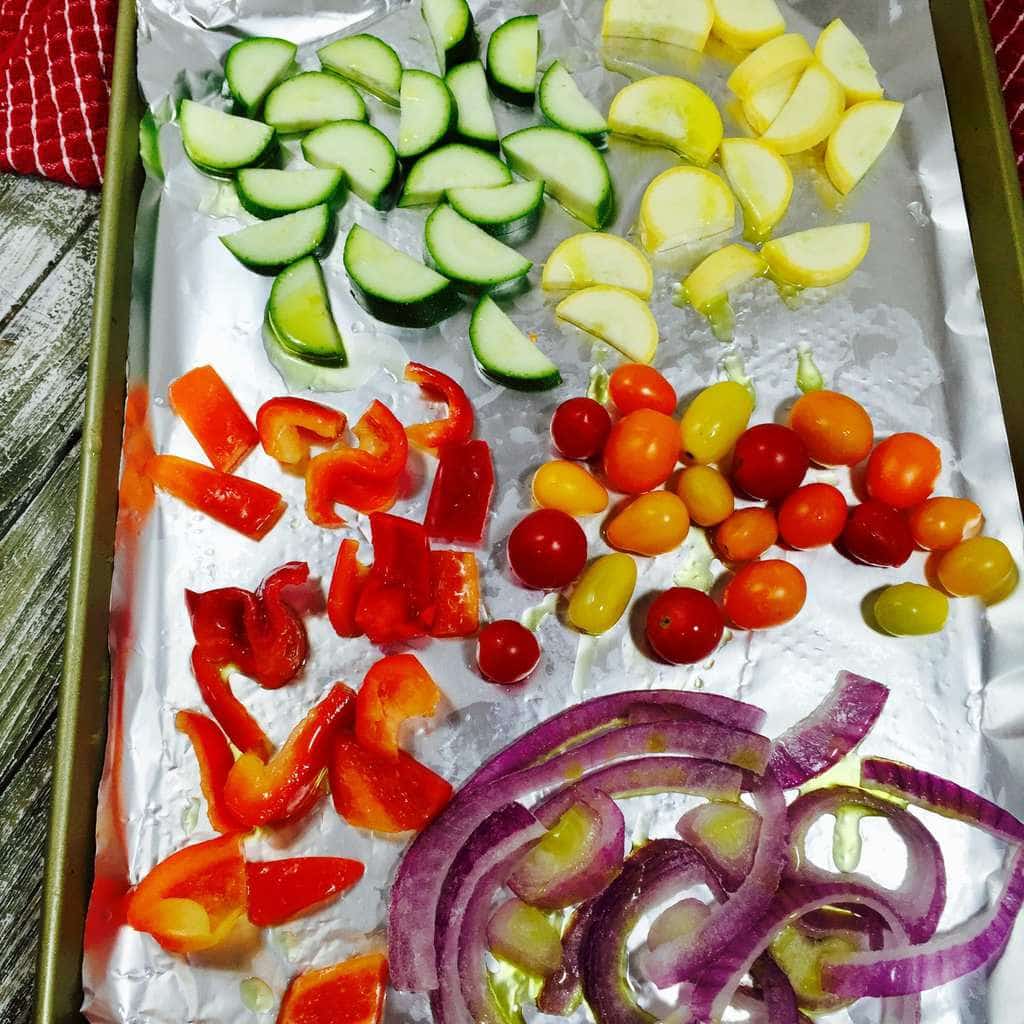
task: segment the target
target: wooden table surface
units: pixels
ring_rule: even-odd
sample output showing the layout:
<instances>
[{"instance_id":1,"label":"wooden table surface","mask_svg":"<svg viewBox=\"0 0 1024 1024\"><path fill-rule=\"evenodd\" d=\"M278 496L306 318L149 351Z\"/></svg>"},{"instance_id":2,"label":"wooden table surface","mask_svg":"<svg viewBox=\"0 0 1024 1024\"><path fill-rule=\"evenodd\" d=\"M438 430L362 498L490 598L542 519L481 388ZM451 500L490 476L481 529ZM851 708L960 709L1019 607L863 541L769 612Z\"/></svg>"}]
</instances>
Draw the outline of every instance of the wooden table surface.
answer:
<instances>
[{"instance_id":1,"label":"wooden table surface","mask_svg":"<svg viewBox=\"0 0 1024 1024\"><path fill-rule=\"evenodd\" d=\"M19 1024L31 1018L53 749L78 473L100 196L39 180L0 174L0 1023Z\"/></svg>"}]
</instances>

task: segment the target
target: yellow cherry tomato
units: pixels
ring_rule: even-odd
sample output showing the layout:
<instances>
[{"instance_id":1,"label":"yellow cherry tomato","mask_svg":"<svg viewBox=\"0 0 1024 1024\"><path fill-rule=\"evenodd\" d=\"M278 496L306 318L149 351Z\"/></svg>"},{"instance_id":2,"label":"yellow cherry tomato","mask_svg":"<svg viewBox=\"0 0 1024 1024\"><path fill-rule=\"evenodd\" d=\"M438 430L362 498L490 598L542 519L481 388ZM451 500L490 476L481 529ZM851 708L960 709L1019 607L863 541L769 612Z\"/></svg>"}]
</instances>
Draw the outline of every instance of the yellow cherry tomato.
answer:
<instances>
[{"instance_id":1,"label":"yellow cherry tomato","mask_svg":"<svg viewBox=\"0 0 1024 1024\"><path fill-rule=\"evenodd\" d=\"M637 570L635 561L627 554L615 553L599 557L587 567L577 583L569 602L567 614L571 624L581 631L593 635L599 635L607 631L621 618L632 596L636 584Z\"/></svg>"},{"instance_id":2,"label":"yellow cherry tomato","mask_svg":"<svg viewBox=\"0 0 1024 1024\"><path fill-rule=\"evenodd\" d=\"M557 460L542 465L534 475L532 485L534 501L541 507L555 509L573 516L591 515L602 511L608 506L608 493L604 486L584 468L576 462Z\"/></svg>"},{"instance_id":3,"label":"yellow cherry tomato","mask_svg":"<svg viewBox=\"0 0 1024 1024\"><path fill-rule=\"evenodd\" d=\"M735 504L734 494L731 485L722 473L712 467L703 465L695 465L682 470L677 485L677 492L686 506L692 521L703 527L715 526L730 516L734 510Z\"/></svg>"},{"instance_id":4,"label":"yellow cherry tomato","mask_svg":"<svg viewBox=\"0 0 1024 1024\"><path fill-rule=\"evenodd\" d=\"M723 381L710 386L699 393L690 404L681 420L682 453L685 460L692 463L705 464L719 461L730 451L747 426L754 407L754 400L747 388L733 381Z\"/></svg>"},{"instance_id":5,"label":"yellow cherry tomato","mask_svg":"<svg viewBox=\"0 0 1024 1024\"><path fill-rule=\"evenodd\" d=\"M958 597L977 596L991 604L1003 599L1013 591L1018 581L1018 570L1010 551L1004 543L994 538L986 537L976 537L963 541L944 553L938 563L937 574L942 586L951 594Z\"/></svg>"},{"instance_id":6,"label":"yellow cherry tomato","mask_svg":"<svg viewBox=\"0 0 1024 1024\"><path fill-rule=\"evenodd\" d=\"M639 496L612 518L606 529L606 538L611 547L648 556L653 556L673 550L681 544L688 534L690 519L686 506L680 498L668 491L654 491Z\"/></svg>"},{"instance_id":7,"label":"yellow cherry tomato","mask_svg":"<svg viewBox=\"0 0 1024 1024\"><path fill-rule=\"evenodd\" d=\"M879 626L892 636L912 636L932 634L941 631L947 620L949 603L946 595L931 587L915 583L907 582L886 587L877 598L874 605L874 615Z\"/></svg>"}]
</instances>

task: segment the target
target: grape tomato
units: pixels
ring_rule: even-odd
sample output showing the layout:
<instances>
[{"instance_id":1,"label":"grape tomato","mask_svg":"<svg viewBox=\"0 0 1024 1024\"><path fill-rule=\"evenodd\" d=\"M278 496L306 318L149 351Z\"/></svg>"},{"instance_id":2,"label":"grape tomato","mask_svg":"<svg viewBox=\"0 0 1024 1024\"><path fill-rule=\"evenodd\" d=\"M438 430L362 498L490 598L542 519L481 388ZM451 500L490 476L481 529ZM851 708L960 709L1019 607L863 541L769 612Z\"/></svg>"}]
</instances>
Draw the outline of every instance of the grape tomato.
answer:
<instances>
[{"instance_id":1,"label":"grape tomato","mask_svg":"<svg viewBox=\"0 0 1024 1024\"><path fill-rule=\"evenodd\" d=\"M974 502L963 498L947 497L931 497L908 511L908 522L916 545L925 550L946 550L963 541L978 535L985 523L981 508Z\"/></svg>"},{"instance_id":2,"label":"grape tomato","mask_svg":"<svg viewBox=\"0 0 1024 1024\"><path fill-rule=\"evenodd\" d=\"M555 509L541 509L528 515L518 523L509 536L507 550L510 567L522 583L529 588L543 590L558 590L573 582L583 569L587 556L587 542L585 534L577 522L566 513Z\"/></svg>"},{"instance_id":3,"label":"grape tomato","mask_svg":"<svg viewBox=\"0 0 1024 1024\"><path fill-rule=\"evenodd\" d=\"M653 367L638 363L625 363L615 369L609 377L609 394L617 409L625 415L638 409L650 409L670 415L675 412L678 400L675 390L667 379Z\"/></svg>"},{"instance_id":4,"label":"grape tomato","mask_svg":"<svg viewBox=\"0 0 1024 1024\"><path fill-rule=\"evenodd\" d=\"M788 419L789 426L800 436L812 461L821 466L854 466L868 456L873 443L874 433L871 419L862 406L852 398L834 391L822 390L808 393L800 398L791 409Z\"/></svg>"},{"instance_id":5,"label":"grape tomato","mask_svg":"<svg viewBox=\"0 0 1024 1024\"><path fill-rule=\"evenodd\" d=\"M932 634L941 631L947 621L949 605L946 595L931 587L910 582L887 586L876 599L873 610L876 622L881 629L894 636L915 636Z\"/></svg>"},{"instance_id":6,"label":"grape tomato","mask_svg":"<svg viewBox=\"0 0 1024 1024\"><path fill-rule=\"evenodd\" d=\"M918 505L930 496L941 469L941 455L938 448L928 439L917 433L906 432L894 434L879 443L869 457L866 471L865 486L870 497L899 509Z\"/></svg>"},{"instance_id":7,"label":"grape tomato","mask_svg":"<svg viewBox=\"0 0 1024 1024\"><path fill-rule=\"evenodd\" d=\"M688 462L699 464L718 462L730 452L747 426L754 407L754 400L748 389L733 381L723 381L707 387L694 398L684 413L680 426L683 455Z\"/></svg>"},{"instance_id":8,"label":"grape tomato","mask_svg":"<svg viewBox=\"0 0 1024 1024\"><path fill-rule=\"evenodd\" d=\"M604 449L604 468L606 477L612 489L624 493L636 494L651 490L665 482L671 474L679 458L679 427L675 420L663 413L648 409L639 409L627 415L613 426Z\"/></svg>"},{"instance_id":9,"label":"grape tomato","mask_svg":"<svg viewBox=\"0 0 1024 1024\"><path fill-rule=\"evenodd\" d=\"M612 548L647 556L662 554L677 548L687 536L690 524L690 518L685 504L679 497L669 491L653 491L637 497L611 519L605 530L606 540Z\"/></svg>"},{"instance_id":10,"label":"grape tomato","mask_svg":"<svg viewBox=\"0 0 1024 1024\"><path fill-rule=\"evenodd\" d=\"M684 469L679 477L676 490L686 506L692 521L703 527L714 526L726 519L734 511L735 499L731 485L722 473L710 466L694 465Z\"/></svg>"},{"instance_id":11,"label":"grape tomato","mask_svg":"<svg viewBox=\"0 0 1024 1024\"><path fill-rule=\"evenodd\" d=\"M809 459L805 445L796 432L787 427L772 423L766 423L750 427L737 440L733 456L732 481L739 489L751 498L768 501L778 501L800 486L809 466Z\"/></svg>"},{"instance_id":12,"label":"grape tomato","mask_svg":"<svg viewBox=\"0 0 1024 1024\"><path fill-rule=\"evenodd\" d=\"M958 597L978 596L988 603L994 603L1006 597L1015 589L1018 579L1018 570L1012 555L1006 545L997 539L989 537L976 537L964 541L942 554L937 567L939 582L951 594Z\"/></svg>"},{"instance_id":13,"label":"grape tomato","mask_svg":"<svg viewBox=\"0 0 1024 1024\"><path fill-rule=\"evenodd\" d=\"M779 536L775 513L770 508L751 507L737 510L715 528L714 535L714 546L721 560L728 563L746 562L758 558L774 544Z\"/></svg>"},{"instance_id":14,"label":"grape tomato","mask_svg":"<svg viewBox=\"0 0 1024 1024\"><path fill-rule=\"evenodd\" d=\"M720 643L724 628L724 619L721 611L710 597L695 588L674 587L658 595L650 606L645 623L646 636L654 652L665 661L675 664L692 664L708 657Z\"/></svg>"},{"instance_id":15,"label":"grape tomato","mask_svg":"<svg viewBox=\"0 0 1024 1024\"><path fill-rule=\"evenodd\" d=\"M838 489L828 484L820 483L811 483L798 488L786 497L778 511L778 525L779 533L785 543L798 551L833 544L842 532L846 522L848 509L846 499Z\"/></svg>"},{"instance_id":16,"label":"grape tomato","mask_svg":"<svg viewBox=\"0 0 1024 1024\"><path fill-rule=\"evenodd\" d=\"M585 569L574 589L567 610L567 616L570 623L582 632L592 635L601 635L613 627L622 616L634 592L637 576L636 562L627 554L615 553L599 557Z\"/></svg>"},{"instance_id":17,"label":"grape tomato","mask_svg":"<svg viewBox=\"0 0 1024 1024\"><path fill-rule=\"evenodd\" d=\"M806 582L802 573L796 566L781 560L763 560L749 563L739 570L726 586L723 601L726 616L737 628L753 630L775 627L792 620L802 608L806 599Z\"/></svg>"},{"instance_id":18,"label":"grape tomato","mask_svg":"<svg viewBox=\"0 0 1024 1024\"><path fill-rule=\"evenodd\" d=\"M902 565L909 559L913 549L913 539L905 517L901 511L876 500L869 500L850 509L841 537L841 543L847 554L854 559L868 565L897 567Z\"/></svg>"},{"instance_id":19,"label":"grape tomato","mask_svg":"<svg viewBox=\"0 0 1024 1024\"><path fill-rule=\"evenodd\" d=\"M604 486L582 466L572 461L556 460L542 465L533 476L532 491L535 502L542 508L550 508L562 511L572 516L582 516L595 514L604 511L608 504L608 493Z\"/></svg>"},{"instance_id":20,"label":"grape tomato","mask_svg":"<svg viewBox=\"0 0 1024 1024\"><path fill-rule=\"evenodd\" d=\"M551 422L550 431L553 445L560 454L569 459L587 459L600 455L611 429L611 418L606 408L595 400L588 397L575 397L562 402L556 409Z\"/></svg>"}]
</instances>

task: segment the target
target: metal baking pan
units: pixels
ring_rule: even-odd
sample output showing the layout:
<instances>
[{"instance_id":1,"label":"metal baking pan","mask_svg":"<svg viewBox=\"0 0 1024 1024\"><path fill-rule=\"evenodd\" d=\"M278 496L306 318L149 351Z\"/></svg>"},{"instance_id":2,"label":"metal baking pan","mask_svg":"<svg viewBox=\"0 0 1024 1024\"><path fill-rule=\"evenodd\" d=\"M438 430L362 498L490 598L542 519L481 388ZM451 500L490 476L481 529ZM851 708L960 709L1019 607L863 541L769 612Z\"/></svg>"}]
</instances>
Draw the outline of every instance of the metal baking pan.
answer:
<instances>
[{"instance_id":1,"label":"metal baking pan","mask_svg":"<svg viewBox=\"0 0 1024 1024\"><path fill-rule=\"evenodd\" d=\"M109 669L106 643L124 398L135 215L143 178L137 131L142 111L136 85L135 0L120 0L99 246L85 418L82 471L71 578L64 672L61 686L35 1012L37 1023L80 1020L83 929L92 876L96 792L104 757ZM1024 213L983 0L932 0L931 6L991 344L1019 491L1024 499L1024 405L1018 398L1024 387L1024 346L1020 345L1018 323L1024 304Z\"/></svg>"}]
</instances>

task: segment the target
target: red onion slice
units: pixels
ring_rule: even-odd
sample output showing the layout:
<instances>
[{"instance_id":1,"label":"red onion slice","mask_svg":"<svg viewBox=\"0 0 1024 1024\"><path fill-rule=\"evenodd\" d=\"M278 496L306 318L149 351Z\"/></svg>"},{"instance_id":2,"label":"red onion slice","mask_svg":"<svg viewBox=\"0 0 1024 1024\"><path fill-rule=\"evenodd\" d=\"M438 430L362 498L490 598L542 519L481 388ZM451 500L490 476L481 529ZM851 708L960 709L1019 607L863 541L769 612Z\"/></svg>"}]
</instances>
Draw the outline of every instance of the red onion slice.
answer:
<instances>
[{"instance_id":1,"label":"red onion slice","mask_svg":"<svg viewBox=\"0 0 1024 1024\"><path fill-rule=\"evenodd\" d=\"M582 945L596 900L592 900L580 905L574 913L562 937L562 960L558 968L544 982L537 996L536 1005L541 1012L556 1016L570 1016L582 999L580 972L580 960Z\"/></svg>"},{"instance_id":2,"label":"red onion slice","mask_svg":"<svg viewBox=\"0 0 1024 1024\"><path fill-rule=\"evenodd\" d=\"M502 903L489 919L486 930L488 947L492 953L505 959L523 971L538 977L548 977L558 968L562 960L562 949L559 931L541 910L513 897Z\"/></svg>"},{"instance_id":3,"label":"red onion slice","mask_svg":"<svg viewBox=\"0 0 1024 1024\"><path fill-rule=\"evenodd\" d=\"M727 803L709 802L693 808L681 817L676 829L682 839L694 846L715 871L726 890L732 892L739 888L752 869L758 843L760 819L756 812L743 803Z\"/></svg>"},{"instance_id":4,"label":"red onion slice","mask_svg":"<svg viewBox=\"0 0 1024 1024\"><path fill-rule=\"evenodd\" d=\"M800 1024L802 1016L799 1012L795 992L786 975L768 955L762 955L751 967L751 976L761 993L771 1024Z\"/></svg>"}]
</instances>

